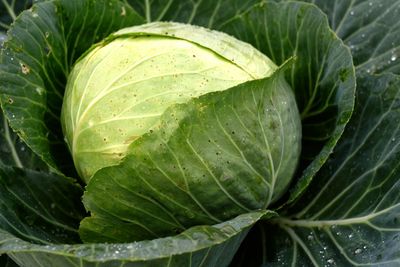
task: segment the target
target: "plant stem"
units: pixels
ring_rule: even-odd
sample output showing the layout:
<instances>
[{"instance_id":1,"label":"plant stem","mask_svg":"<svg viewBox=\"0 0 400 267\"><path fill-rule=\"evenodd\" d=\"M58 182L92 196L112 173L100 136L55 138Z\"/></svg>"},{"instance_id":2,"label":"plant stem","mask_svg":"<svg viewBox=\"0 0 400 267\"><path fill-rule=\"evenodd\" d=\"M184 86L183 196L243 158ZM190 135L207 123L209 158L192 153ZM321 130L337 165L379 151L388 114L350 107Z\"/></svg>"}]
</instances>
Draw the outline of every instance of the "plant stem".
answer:
<instances>
[{"instance_id":1,"label":"plant stem","mask_svg":"<svg viewBox=\"0 0 400 267\"><path fill-rule=\"evenodd\" d=\"M8 0L2 0L3 3L8 13L13 20L14 20L16 19L16 15L14 11L12 6L14 5L14 0L11 6L7 1Z\"/></svg>"},{"instance_id":2,"label":"plant stem","mask_svg":"<svg viewBox=\"0 0 400 267\"><path fill-rule=\"evenodd\" d=\"M7 121L7 120L4 115L3 118L3 125L5 132L4 134L5 136L6 141L9 146L12 157L17 167L22 168L23 168L23 165L16 151L14 142L11 139L9 128Z\"/></svg>"}]
</instances>

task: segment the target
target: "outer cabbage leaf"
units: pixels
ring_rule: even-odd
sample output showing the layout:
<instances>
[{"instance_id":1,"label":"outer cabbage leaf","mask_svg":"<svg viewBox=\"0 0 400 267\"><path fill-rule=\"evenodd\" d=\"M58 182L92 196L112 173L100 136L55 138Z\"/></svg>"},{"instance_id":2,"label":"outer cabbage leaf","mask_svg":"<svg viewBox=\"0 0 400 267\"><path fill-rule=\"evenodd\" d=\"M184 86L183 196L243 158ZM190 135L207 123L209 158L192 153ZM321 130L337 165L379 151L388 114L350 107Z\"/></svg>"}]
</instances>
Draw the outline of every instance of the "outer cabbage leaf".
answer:
<instances>
[{"instance_id":1,"label":"outer cabbage leaf","mask_svg":"<svg viewBox=\"0 0 400 267\"><path fill-rule=\"evenodd\" d=\"M48 170L48 168L26 145L13 131L9 126L7 120L1 111L0 118L0 165L23 167L38 170ZM0 24L4 29L8 29L11 22L15 19L19 12L30 6L31 1L17 1L14 0L10 1L4 1L0 2L0 10L4 10L6 12L1 13ZM7 35L0 30L0 47L2 47L3 43L6 39Z\"/></svg>"},{"instance_id":2,"label":"outer cabbage leaf","mask_svg":"<svg viewBox=\"0 0 400 267\"><path fill-rule=\"evenodd\" d=\"M277 219L270 223L260 224L243 244L243 248L235 262L240 262L241 257L254 259L253 266L297 266L308 265L347 266L365 265L380 266L396 266L400 261L399 245L400 239L400 181L399 177L400 135L399 127L400 117L400 77L392 74L386 74L379 76L368 75L358 77L357 106L348 127L330 159L320 172L297 204L287 211L285 217Z\"/></svg>"},{"instance_id":3,"label":"outer cabbage leaf","mask_svg":"<svg viewBox=\"0 0 400 267\"><path fill-rule=\"evenodd\" d=\"M292 56L296 56L295 66L287 73L286 78L294 90L302 119L303 138L302 145L301 164L299 170L299 180L290 197L289 202L294 201L302 192L325 162L332 151L351 115L354 102L355 80L354 68L349 51L330 29L325 16L319 9L312 5L293 2L274 3L270 1L257 5L222 25L220 29L254 45L278 64Z\"/></svg>"},{"instance_id":4,"label":"outer cabbage leaf","mask_svg":"<svg viewBox=\"0 0 400 267\"><path fill-rule=\"evenodd\" d=\"M63 243L74 243L79 241L79 237L77 233L77 227L84 214L84 210L80 200L82 190L80 186L74 183L69 179L55 175L12 167L0 166L0 228L15 236L25 240L40 244Z\"/></svg>"},{"instance_id":5,"label":"outer cabbage leaf","mask_svg":"<svg viewBox=\"0 0 400 267\"><path fill-rule=\"evenodd\" d=\"M320 221L315 223L313 227L293 228L296 234L302 233L300 241L310 253L307 257L298 242L293 242L287 232L272 228L270 224L258 224L246 239L234 262L240 266L241 259L253 259L252 265L258 266L263 263L267 265L283 265L302 264L300 259L305 260L305 264L311 264L309 258L313 257L325 265L369 264L383 266L397 266L399 255L393 252L398 251L398 241L398 215L397 206L399 201L395 196L399 194L398 187L395 183L398 179L396 166L390 163L399 159L394 152L387 159L380 158L380 163L370 160L385 152L386 146L396 146L397 137L388 135L395 135L398 118L395 111L398 101L394 95L399 92L398 78L387 74L381 77L372 75L365 76L366 73L392 71L397 73L399 62L396 56L400 43L398 32L398 9L400 1L311 1L318 5L327 15L331 26L350 48L355 60L359 77L357 90L359 95L356 112L339 147L350 146L351 142L358 144L364 155L351 158L352 162L370 167L376 173L374 179L383 183L377 184L374 191L369 193L368 197L360 198L356 211L362 213L362 205L366 206L371 205L371 209L382 210L377 214L365 208L365 216L349 215L345 221L346 225L336 228L334 219L330 221L331 229L327 226L322 232L315 227ZM359 167L353 166L348 173L341 171L331 178L329 189L322 192L330 192L331 200L335 199L332 195L345 188L335 179L358 180L357 185L366 195L371 178L360 177L354 171ZM345 207L344 212L349 211L349 204L358 198L350 196L347 188L346 196L335 200L339 207ZM372 205L372 199L378 201L382 199L386 191L392 203L387 205L388 209ZM351 151L340 154L340 159L336 159L336 152L333 156L335 162L326 167L332 171L340 165L340 160L346 161L346 155L352 155ZM381 121L389 112L393 123L392 128L381 129ZM284 261L284 256L295 252L299 255L298 260ZM310 200L300 199L299 203L308 201L319 202L323 205L330 200L327 194L324 202L319 199ZM271 248L276 244L290 248L283 253ZM317 176L314 183L324 185L328 179ZM334 236L339 233L341 243L337 244L326 235ZM377 141L361 144L367 140L367 136L375 136ZM310 191L303 196L313 196L320 191L314 187L315 192ZM372 218L380 223L378 229L370 223ZM268 245L265 238L277 240L275 244ZM286 212L289 217L297 212L294 209ZM339 252L347 249L345 260ZM334 257L327 257L327 255L340 255L337 262ZM373 66L382 66L379 70L371 68ZM371 251L376 246L379 253ZM385 217L393 219L384 222ZM319 255L324 255L325 262ZM349 238L344 242L343 236ZM334 191L330 189L339 186ZM311 250L308 244L313 244ZM325 177L328 172L323 171ZM329 240L323 244L322 240ZM370 125L375 122L375 127ZM308 222L313 221L308 217ZM393 186L390 193L390 185ZM321 233L322 239L318 239ZM359 190L356 194L361 195Z\"/></svg>"},{"instance_id":6,"label":"outer cabbage leaf","mask_svg":"<svg viewBox=\"0 0 400 267\"><path fill-rule=\"evenodd\" d=\"M160 21L174 21L197 25L203 26L209 28L215 28L227 22L251 8L256 4L262 2L258 0L249 0L245 1L239 0L232 0L228 1L222 0L212 1L194 0L190 1L172 0L151 0L147 1L125 0L128 3L145 18L147 22Z\"/></svg>"},{"instance_id":7,"label":"outer cabbage leaf","mask_svg":"<svg viewBox=\"0 0 400 267\"><path fill-rule=\"evenodd\" d=\"M20 12L26 9L31 6L32 2L31 0L4 0L0 1L0 33L9 29L10 28L10 24L14 21Z\"/></svg>"},{"instance_id":8,"label":"outer cabbage leaf","mask_svg":"<svg viewBox=\"0 0 400 267\"><path fill-rule=\"evenodd\" d=\"M46 245L37 245L20 240L6 232L0 230L0 252L6 252L21 266L61 267L78 266L129 266L133 267L140 266L227 266L251 226L262 217L267 218L275 215L273 213L263 212L253 212L255 213L244 214L232 220L213 226L196 226L176 236L146 241L124 244Z\"/></svg>"},{"instance_id":9,"label":"outer cabbage leaf","mask_svg":"<svg viewBox=\"0 0 400 267\"><path fill-rule=\"evenodd\" d=\"M81 188L70 180L54 175L8 167L1 167L0 172L0 254L7 253L19 266L102 266L168 266L172 264L187 266L226 266L230 261L245 235L250 227L261 218L269 218L275 214L264 211L245 214L234 219L214 226L198 226L190 229L177 236L162 239L126 244L93 244L89 245L71 244L79 242L77 231L77 226L84 213L80 200ZM7 264L12 262L2 257Z\"/></svg>"},{"instance_id":10,"label":"outer cabbage leaf","mask_svg":"<svg viewBox=\"0 0 400 267\"><path fill-rule=\"evenodd\" d=\"M400 22L398 18L400 14L400 1L396 0L379 0L367 1L363 0L345 1L340 1L308 0L321 8L328 16L330 24L339 37L350 47L354 60L358 70L364 72L373 74L374 73L391 72L400 75Z\"/></svg>"}]
</instances>

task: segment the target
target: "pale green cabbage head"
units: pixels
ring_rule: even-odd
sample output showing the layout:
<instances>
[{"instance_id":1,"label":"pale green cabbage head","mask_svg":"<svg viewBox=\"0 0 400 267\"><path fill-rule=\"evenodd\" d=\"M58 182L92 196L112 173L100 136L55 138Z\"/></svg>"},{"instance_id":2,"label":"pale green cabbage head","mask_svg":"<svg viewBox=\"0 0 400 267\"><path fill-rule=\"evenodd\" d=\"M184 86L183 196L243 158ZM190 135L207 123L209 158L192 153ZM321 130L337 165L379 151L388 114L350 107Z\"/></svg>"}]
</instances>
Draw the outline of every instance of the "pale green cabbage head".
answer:
<instances>
[{"instance_id":1,"label":"pale green cabbage head","mask_svg":"<svg viewBox=\"0 0 400 267\"><path fill-rule=\"evenodd\" d=\"M116 164L125 156L127 147L139 137L150 130L157 124L160 117L167 108L177 103L182 103L210 92L221 91L250 80L263 78L272 74L278 68L271 60L253 47L226 34L196 26L174 23L154 23L124 29L114 34L106 40L95 46L78 61L73 70L68 81L62 109L62 124L67 143L72 154L76 168L82 178L86 181L98 170L104 167Z\"/></svg>"}]
</instances>

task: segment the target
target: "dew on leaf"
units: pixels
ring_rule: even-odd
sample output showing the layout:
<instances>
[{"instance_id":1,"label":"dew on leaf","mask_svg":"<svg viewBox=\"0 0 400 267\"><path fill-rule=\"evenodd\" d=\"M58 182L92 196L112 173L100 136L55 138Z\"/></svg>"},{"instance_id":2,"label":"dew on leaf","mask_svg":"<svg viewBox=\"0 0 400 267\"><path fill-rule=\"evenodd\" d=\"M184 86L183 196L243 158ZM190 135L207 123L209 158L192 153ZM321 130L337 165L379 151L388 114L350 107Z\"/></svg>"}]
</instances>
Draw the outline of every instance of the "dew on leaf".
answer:
<instances>
[{"instance_id":1,"label":"dew on leaf","mask_svg":"<svg viewBox=\"0 0 400 267\"><path fill-rule=\"evenodd\" d=\"M331 258L327 260L327 263L330 264L335 264L335 263L334 259Z\"/></svg>"}]
</instances>

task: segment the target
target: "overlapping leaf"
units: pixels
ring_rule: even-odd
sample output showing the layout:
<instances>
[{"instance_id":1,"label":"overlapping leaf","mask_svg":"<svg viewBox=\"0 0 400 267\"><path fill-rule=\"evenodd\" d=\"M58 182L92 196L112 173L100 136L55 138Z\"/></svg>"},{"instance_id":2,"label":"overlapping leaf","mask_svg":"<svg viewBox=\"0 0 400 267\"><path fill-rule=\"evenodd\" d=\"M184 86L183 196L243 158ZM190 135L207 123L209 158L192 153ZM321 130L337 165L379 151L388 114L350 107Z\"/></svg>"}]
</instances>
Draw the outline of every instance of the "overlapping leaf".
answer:
<instances>
[{"instance_id":1,"label":"overlapping leaf","mask_svg":"<svg viewBox=\"0 0 400 267\"><path fill-rule=\"evenodd\" d=\"M232 220L213 226L198 226L190 229L177 236L160 239L124 244L107 244L63 245L40 246L20 240L6 232L0 230L0 252L6 252L21 266L61 267L92 266L106 267L115 266L128 266L132 267L147 266L227 266L250 227L263 216L267 218L274 215L263 212L253 212L255 213L244 214Z\"/></svg>"},{"instance_id":2,"label":"overlapping leaf","mask_svg":"<svg viewBox=\"0 0 400 267\"><path fill-rule=\"evenodd\" d=\"M74 184L71 180L51 174L2 166L0 170L0 228L9 233L24 240L42 244L61 243L73 243L79 241L77 231L77 227L84 213L80 198L82 191L79 185Z\"/></svg>"},{"instance_id":3,"label":"overlapping leaf","mask_svg":"<svg viewBox=\"0 0 400 267\"><path fill-rule=\"evenodd\" d=\"M273 241L261 245L261 239L249 239L256 249L250 250L250 254L255 253L258 257L253 256L261 266L263 257L265 264L275 264L283 266L321 265L334 266L370 265L377 266L395 266L400 260L399 244L400 240L400 176L399 167L400 145L400 77L392 74L387 74L380 76L363 76L358 78L358 89L356 110L342 139L332 156L303 196L287 213L288 218L276 219L275 225L267 224L261 225L262 232L253 235L253 238L260 234ZM274 252L262 253L261 246L266 246L265 250Z\"/></svg>"},{"instance_id":4,"label":"overlapping leaf","mask_svg":"<svg viewBox=\"0 0 400 267\"><path fill-rule=\"evenodd\" d=\"M398 19L400 14L400 1L396 0L375 0L367 1L363 0L343 1L307 0L319 6L328 16L331 26L340 38L350 47L354 60L355 65L359 71L373 74L374 73L391 72L400 75L400 20Z\"/></svg>"},{"instance_id":5,"label":"overlapping leaf","mask_svg":"<svg viewBox=\"0 0 400 267\"><path fill-rule=\"evenodd\" d=\"M341 42L330 29L324 14L313 5L291 2L276 3L266 2L255 6L251 9L225 24L220 29L252 44L278 64L291 56L297 56L296 64L286 76L295 93L298 106L302 117L303 141L302 161L299 170L300 181L293 190L289 202L293 201L299 196L328 157L342 133L352 113L355 87L354 69L349 51L345 48Z\"/></svg>"},{"instance_id":6,"label":"overlapping leaf","mask_svg":"<svg viewBox=\"0 0 400 267\"><path fill-rule=\"evenodd\" d=\"M252 258L254 266L261 265L264 258L264 263L271 265L311 264L310 256L318 260L321 265L346 265L359 264L364 265L395 266L399 259L399 255L394 253L398 247L398 241L396 235L399 231L394 224L398 219L397 207L399 200L395 196L400 194L398 186L393 183L399 179L396 166L391 165L390 161L399 160L395 153L388 158L381 158L380 163L372 163L370 175L374 175L374 179L383 183L375 185L375 190L370 191L368 197L377 201L381 200L386 192L392 196L392 203L395 207L384 211L377 219L381 224L376 230L369 225L368 215L363 222L357 223L349 217L347 221L348 225L336 226L334 220L322 231L315 227L296 228L302 237L299 241L306 245L313 243L310 255L306 255L305 250L299 247L299 243L291 241L287 231L280 231L268 224L259 225L249 236L237 257L238 262L241 258ZM398 20L398 9L400 1L318 1L310 1L319 6L328 16L330 24L337 33L351 49L359 75L376 72L391 71L397 73L398 63L396 52L400 44ZM386 101L386 108L391 103L386 96L388 91L392 95L399 91L400 87L386 84L387 80L398 84L398 77L389 75L384 77L368 76L358 79L359 86L356 88L360 95L358 103L359 108L354 117L347 132L343 137L341 147L351 146L352 140L364 149L364 155L349 159L347 164L352 163L358 166L361 162L365 163L383 153L387 153L387 146L396 146L394 137L385 137L384 135L396 135L396 129L371 129L371 123L376 123L387 113L391 114L393 123L397 125L398 116L395 111L389 109L378 111ZM320 198L313 202L326 203L330 199L335 199L333 195L340 189L331 191L332 188L340 188L341 181L336 181L340 175L348 181L353 181L360 177L354 172L358 167L351 167L349 173L341 172L333 177L329 187L324 192L331 192L325 196L327 200L321 202ZM366 206L374 204L369 199L361 198L358 202L351 198L347 189L347 197L335 201L341 201L342 205L338 205L338 209L350 206L353 202L358 205L359 212L362 204ZM375 134L377 141L373 144L360 144L365 139L360 139L360 134L368 135L368 129ZM390 192L388 185L382 182L389 177L382 172L382 168L387 168L386 172L392 171L390 178L394 189ZM367 179L361 177L356 184L361 188L355 195L360 195L370 184L363 185L363 182L368 183ZM272 244L266 248L265 238L272 235L278 240L276 244ZM328 257L328 253L336 253L347 248L346 255L339 255L337 262L334 257ZM296 260L292 260L292 253L302 253ZM324 185L326 180L320 181L317 175L315 183ZM338 247L329 236L341 241ZM399 100L393 100L392 104L395 109ZM291 248L289 250L279 251L283 246ZM381 253L374 253L371 249L375 247ZM313 197L315 193L309 192L304 195ZM328 165L326 168L336 169L337 166ZM382 221L382 216L393 220ZM328 243L322 244L324 239L328 239ZM369 102L365 99L372 99L374 104ZM365 114L361 115L361 110L365 110ZM370 150L366 150L367 146L371 146ZM303 198L299 201L307 203ZM324 216L330 216L328 211ZM342 161L346 160L342 154ZM291 260L285 261L285 257ZM314 244L320 242L319 246ZM365 210L370 215L374 215Z\"/></svg>"}]
</instances>

